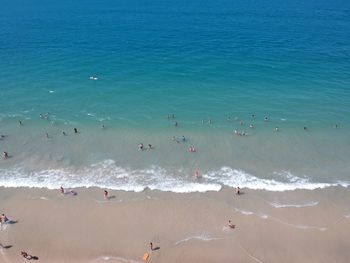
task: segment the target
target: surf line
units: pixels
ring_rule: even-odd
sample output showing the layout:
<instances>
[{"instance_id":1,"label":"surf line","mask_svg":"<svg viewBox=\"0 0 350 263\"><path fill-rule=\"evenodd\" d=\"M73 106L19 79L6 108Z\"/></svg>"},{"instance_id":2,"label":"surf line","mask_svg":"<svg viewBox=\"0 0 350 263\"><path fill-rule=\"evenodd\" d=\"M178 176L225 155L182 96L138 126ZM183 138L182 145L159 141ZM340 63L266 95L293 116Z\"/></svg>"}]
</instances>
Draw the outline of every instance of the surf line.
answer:
<instances>
[{"instance_id":1,"label":"surf line","mask_svg":"<svg viewBox=\"0 0 350 263\"><path fill-rule=\"evenodd\" d=\"M240 248L244 251L246 255L253 259L255 261L260 263L264 263L264 262L260 260L248 252L247 249L246 249L242 246L240 242L237 241L238 244Z\"/></svg>"}]
</instances>

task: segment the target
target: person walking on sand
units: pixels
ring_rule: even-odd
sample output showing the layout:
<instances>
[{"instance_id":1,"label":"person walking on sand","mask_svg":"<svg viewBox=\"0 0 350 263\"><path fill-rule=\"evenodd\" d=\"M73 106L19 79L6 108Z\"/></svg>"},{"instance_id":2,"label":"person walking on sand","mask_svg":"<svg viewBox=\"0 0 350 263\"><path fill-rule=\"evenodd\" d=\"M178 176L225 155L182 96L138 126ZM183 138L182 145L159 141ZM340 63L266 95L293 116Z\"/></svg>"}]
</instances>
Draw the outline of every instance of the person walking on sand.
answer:
<instances>
[{"instance_id":1,"label":"person walking on sand","mask_svg":"<svg viewBox=\"0 0 350 263\"><path fill-rule=\"evenodd\" d=\"M60 189L61 194L64 194L65 192L64 188L61 186Z\"/></svg>"},{"instance_id":2,"label":"person walking on sand","mask_svg":"<svg viewBox=\"0 0 350 263\"><path fill-rule=\"evenodd\" d=\"M237 187L236 190L236 195L240 195L241 191L240 193L240 187Z\"/></svg>"},{"instance_id":3,"label":"person walking on sand","mask_svg":"<svg viewBox=\"0 0 350 263\"><path fill-rule=\"evenodd\" d=\"M107 190L104 190L104 195L105 199L109 200L107 199L109 199L109 194Z\"/></svg>"}]
</instances>

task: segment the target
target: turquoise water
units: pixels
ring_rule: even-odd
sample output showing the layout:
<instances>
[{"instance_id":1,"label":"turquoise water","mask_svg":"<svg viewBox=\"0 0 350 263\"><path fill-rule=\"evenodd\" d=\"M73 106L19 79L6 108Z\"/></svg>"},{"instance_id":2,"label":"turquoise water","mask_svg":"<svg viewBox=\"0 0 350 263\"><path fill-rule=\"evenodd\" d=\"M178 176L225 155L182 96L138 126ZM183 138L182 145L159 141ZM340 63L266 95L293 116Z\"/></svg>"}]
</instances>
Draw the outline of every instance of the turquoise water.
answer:
<instances>
[{"instance_id":1,"label":"turquoise water","mask_svg":"<svg viewBox=\"0 0 350 263\"><path fill-rule=\"evenodd\" d=\"M346 186L350 180L348 158L350 151L349 124L350 116L350 4L345 1L283 1L166 1L89 1L72 3L65 1L5 1L0 13L0 132L9 136L0 141L0 150L9 152L12 158L1 162L0 185L59 187L63 182L70 186L97 186L131 190L138 190L148 187L157 189L183 191L219 189L223 185L280 190L326 186L340 183ZM139 142L154 144L155 150L142 152L138 151ZM183 134L188 138L188 142L178 144L170 139L174 136L180 139ZM200 181L194 181L191 176L196 169L204 176ZM234 129L247 131L248 136L234 136ZM186 151L191 144L199 150L192 155ZM39 114L50 113L48 120L39 118ZM71 130L76 127L82 132L75 136ZM167 115L175 114L175 119L168 120ZM18 120L25 124L19 128ZM107 129L99 129L103 123ZM278 125L280 132L273 131ZM44 138L47 131L49 139Z\"/></svg>"}]
</instances>

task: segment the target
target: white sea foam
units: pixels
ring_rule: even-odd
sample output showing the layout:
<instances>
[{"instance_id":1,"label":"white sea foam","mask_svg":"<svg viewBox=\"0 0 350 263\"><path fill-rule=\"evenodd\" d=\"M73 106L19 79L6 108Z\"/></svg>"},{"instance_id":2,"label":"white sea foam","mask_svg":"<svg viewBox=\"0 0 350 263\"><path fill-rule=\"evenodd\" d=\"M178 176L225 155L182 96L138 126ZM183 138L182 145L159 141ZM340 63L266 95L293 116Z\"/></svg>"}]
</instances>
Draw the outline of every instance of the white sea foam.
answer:
<instances>
[{"instance_id":1,"label":"white sea foam","mask_svg":"<svg viewBox=\"0 0 350 263\"><path fill-rule=\"evenodd\" d=\"M223 186L237 187L273 191L282 191L300 189L307 189L311 190L333 186L338 186L349 187L349 182L322 183L312 182L307 178L303 178L295 176L289 173L280 173L281 180L259 178L240 170L236 170L228 167L224 167L216 171L212 171L202 175L202 180L195 182L189 178L185 171L170 171L158 166L154 165L144 169L133 169L119 166L112 160L108 159L88 166L80 167L72 167L56 168L40 170L29 170L22 167L18 167L9 169L0 169L0 186L9 187L34 187L56 189L61 186L70 188L85 187L97 187L118 190L141 192L147 188L153 190L169 191L179 193L201 192L212 191L220 191ZM303 206L309 206L316 205L316 203L300 204L283 204L273 203L274 207Z\"/></svg>"},{"instance_id":2,"label":"white sea foam","mask_svg":"<svg viewBox=\"0 0 350 263\"><path fill-rule=\"evenodd\" d=\"M308 229L314 229L322 231L324 231L328 228L324 227L322 227L306 225L294 224L286 222L278 218L264 214L260 213L256 213L251 211L248 211L240 209L235 208L235 212L236 211L244 215L249 215L247 216L253 215L257 216L263 219L269 219L280 223L287 226L295 228L307 230Z\"/></svg>"},{"instance_id":3,"label":"white sea foam","mask_svg":"<svg viewBox=\"0 0 350 263\"><path fill-rule=\"evenodd\" d=\"M190 236L180 240L176 242L175 241L175 245L179 245L180 244L194 239L199 240L206 241L206 242L214 240L219 240L224 238L212 237L207 233L202 233L202 234L195 236Z\"/></svg>"},{"instance_id":4,"label":"white sea foam","mask_svg":"<svg viewBox=\"0 0 350 263\"><path fill-rule=\"evenodd\" d=\"M307 203L301 204L283 204L275 202L268 203L272 206L276 208L285 208L294 207L298 208L305 207L309 207L318 205L320 203L317 201L312 201Z\"/></svg>"},{"instance_id":5,"label":"white sea foam","mask_svg":"<svg viewBox=\"0 0 350 263\"><path fill-rule=\"evenodd\" d=\"M117 262L134 263L141 263L141 261L139 261L131 259L127 259L122 257L108 256L102 256L97 258L93 260L92 261L92 262L97 261L102 261L100 260L106 261L113 262Z\"/></svg>"},{"instance_id":6,"label":"white sea foam","mask_svg":"<svg viewBox=\"0 0 350 263\"><path fill-rule=\"evenodd\" d=\"M254 213L254 212L243 210L236 208L235 207L235 211L245 215L253 215Z\"/></svg>"},{"instance_id":7,"label":"white sea foam","mask_svg":"<svg viewBox=\"0 0 350 263\"><path fill-rule=\"evenodd\" d=\"M44 201L50 200L48 198L44 197L31 197L31 199L36 200L46 200Z\"/></svg>"},{"instance_id":8,"label":"white sea foam","mask_svg":"<svg viewBox=\"0 0 350 263\"><path fill-rule=\"evenodd\" d=\"M257 190L279 191L283 191L301 189L313 190L319 188L324 188L332 186L340 186L347 187L350 185L349 182L342 182L338 181L334 183L325 183L313 182L308 178L303 178L295 176L288 172L275 173L281 177L281 181L274 179L267 179L259 178L253 175L247 173L241 170L233 169L229 167L223 167L217 171L213 171L203 175L203 178L210 182L220 183L223 185L234 187L240 186L242 188L247 188Z\"/></svg>"}]
</instances>

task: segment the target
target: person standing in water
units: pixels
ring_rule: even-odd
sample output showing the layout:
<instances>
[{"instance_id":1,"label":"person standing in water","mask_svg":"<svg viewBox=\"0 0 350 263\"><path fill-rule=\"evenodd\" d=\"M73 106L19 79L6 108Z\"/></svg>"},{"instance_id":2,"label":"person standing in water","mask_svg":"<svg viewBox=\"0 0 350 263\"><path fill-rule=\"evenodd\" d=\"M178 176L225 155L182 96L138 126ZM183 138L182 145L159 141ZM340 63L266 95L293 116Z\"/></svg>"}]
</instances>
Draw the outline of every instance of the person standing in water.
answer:
<instances>
[{"instance_id":1,"label":"person standing in water","mask_svg":"<svg viewBox=\"0 0 350 263\"><path fill-rule=\"evenodd\" d=\"M9 156L7 152L5 150L3 153L3 159L8 159Z\"/></svg>"},{"instance_id":2,"label":"person standing in water","mask_svg":"<svg viewBox=\"0 0 350 263\"><path fill-rule=\"evenodd\" d=\"M194 174L194 178L196 179L200 179L202 177L199 171L197 169Z\"/></svg>"}]
</instances>

